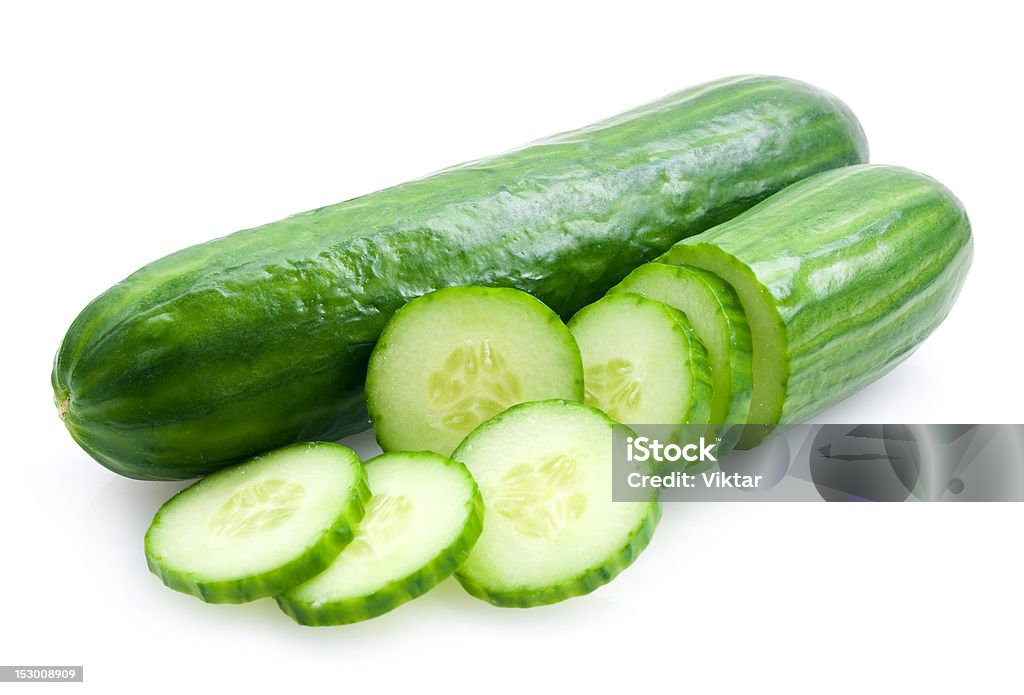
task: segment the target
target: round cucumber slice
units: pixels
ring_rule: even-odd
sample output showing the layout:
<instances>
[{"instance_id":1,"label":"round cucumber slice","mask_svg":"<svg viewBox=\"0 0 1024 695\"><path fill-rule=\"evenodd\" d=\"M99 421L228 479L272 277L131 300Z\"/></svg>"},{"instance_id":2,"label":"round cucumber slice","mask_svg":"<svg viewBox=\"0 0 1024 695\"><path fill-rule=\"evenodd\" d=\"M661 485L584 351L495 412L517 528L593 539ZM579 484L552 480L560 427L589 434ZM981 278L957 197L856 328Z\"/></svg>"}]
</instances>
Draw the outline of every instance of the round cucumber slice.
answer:
<instances>
[{"instance_id":1,"label":"round cucumber slice","mask_svg":"<svg viewBox=\"0 0 1024 695\"><path fill-rule=\"evenodd\" d=\"M634 294L622 293L608 296L582 309L568 324L582 354L585 372L586 403L603 411L614 420L626 424L707 424L710 420L710 406L712 398L712 378L706 350L682 313L660 302Z\"/></svg>"},{"instance_id":2,"label":"round cucumber slice","mask_svg":"<svg viewBox=\"0 0 1024 695\"><path fill-rule=\"evenodd\" d=\"M148 567L169 587L212 603L238 603L275 595L324 571L353 537L353 529L364 513L364 505L370 496L363 468L355 452L333 443L301 443L282 448L212 474L178 493L159 509L144 539Z\"/></svg>"},{"instance_id":3,"label":"round cucumber slice","mask_svg":"<svg viewBox=\"0 0 1024 695\"><path fill-rule=\"evenodd\" d=\"M486 511L483 534L455 576L470 594L499 606L524 607L548 604L590 592L610 581L632 563L649 542L660 517L660 506L656 499L644 502L616 502L612 500L612 434L619 425L599 411L583 404L561 400L551 400L518 405L482 424L467 437L452 457L465 463L480 487Z\"/></svg>"},{"instance_id":4,"label":"round cucumber slice","mask_svg":"<svg viewBox=\"0 0 1024 695\"><path fill-rule=\"evenodd\" d=\"M609 294L628 292L642 295L680 310L687 316L695 332L707 349L713 385L710 418L712 424L742 425L746 423L750 410L752 387L752 347L750 331L743 308L734 290L718 276L700 269L659 263L647 263L637 268L618 285L609 290Z\"/></svg>"},{"instance_id":5,"label":"round cucumber slice","mask_svg":"<svg viewBox=\"0 0 1024 695\"><path fill-rule=\"evenodd\" d=\"M384 454L364 464L372 495L354 539L324 572L277 597L280 608L300 624L315 626L347 624L379 616L426 592L451 575L467 556L480 535L483 521L483 502L476 484L463 464L429 452L397 452Z\"/></svg>"},{"instance_id":6,"label":"round cucumber slice","mask_svg":"<svg viewBox=\"0 0 1024 695\"><path fill-rule=\"evenodd\" d=\"M525 292L508 288L448 287L413 300L395 314L385 328L370 358L366 387L367 404L378 441L384 450L429 450L446 456L480 423L518 403L551 398L583 400L583 370L579 351L568 329L551 309Z\"/></svg>"}]
</instances>

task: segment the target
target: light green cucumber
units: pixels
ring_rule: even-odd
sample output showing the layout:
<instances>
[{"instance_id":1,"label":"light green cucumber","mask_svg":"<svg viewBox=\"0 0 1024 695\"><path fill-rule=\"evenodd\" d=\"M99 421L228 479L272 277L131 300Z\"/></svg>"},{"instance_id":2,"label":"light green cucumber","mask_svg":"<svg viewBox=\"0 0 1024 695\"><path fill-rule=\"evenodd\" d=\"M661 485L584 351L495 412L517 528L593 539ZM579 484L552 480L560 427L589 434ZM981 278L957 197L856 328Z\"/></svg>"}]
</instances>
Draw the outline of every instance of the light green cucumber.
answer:
<instances>
[{"instance_id":1,"label":"light green cucumber","mask_svg":"<svg viewBox=\"0 0 1024 695\"><path fill-rule=\"evenodd\" d=\"M428 591L453 573L468 555L480 534L483 521L483 504L477 485L463 464L429 452L395 452L384 454L366 463L365 467L372 496L354 539L324 572L277 597L280 608L300 624L315 626L347 624L379 616Z\"/></svg>"},{"instance_id":2,"label":"light green cucumber","mask_svg":"<svg viewBox=\"0 0 1024 695\"><path fill-rule=\"evenodd\" d=\"M580 353L568 329L554 312L527 293L509 288L457 287L442 289L409 302L388 322L370 359L365 396L378 441L384 450L428 450L448 456L471 430L485 420L520 402L553 398L583 400L583 374Z\"/></svg>"},{"instance_id":3,"label":"light green cucumber","mask_svg":"<svg viewBox=\"0 0 1024 695\"><path fill-rule=\"evenodd\" d=\"M662 302L683 312L707 350L713 386L710 408L710 421L716 425L742 425L747 422L752 394L751 337L745 314L737 296L730 286L714 274L695 268L675 266L652 262L639 267L611 290L610 294L625 292L638 294Z\"/></svg>"},{"instance_id":4,"label":"light green cucumber","mask_svg":"<svg viewBox=\"0 0 1024 695\"><path fill-rule=\"evenodd\" d=\"M612 499L612 441L614 428L623 428L601 412L583 404L559 399L517 405L474 429L452 456L466 464L480 487L485 507L484 530L472 552L455 576L470 594L499 606L526 607L552 603L590 592L610 581L633 562L650 541L661 514L657 499L639 502L617 502Z\"/></svg>"},{"instance_id":5,"label":"light green cucumber","mask_svg":"<svg viewBox=\"0 0 1024 695\"><path fill-rule=\"evenodd\" d=\"M613 419L624 424L662 424L669 425L708 424L710 420L712 396L712 375L707 351L685 315L665 304L636 294L622 293L606 297L582 309L568 324L583 357L586 403L603 411Z\"/></svg>"},{"instance_id":6,"label":"light green cucumber","mask_svg":"<svg viewBox=\"0 0 1024 695\"><path fill-rule=\"evenodd\" d=\"M353 537L353 530L364 514L364 505L370 496L363 467L355 453L340 445L328 443L301 443L282 448L212 474L178 493L159 509L145 537L145 552L149 568L169 587L212 603L240 603L279 593L314 576L326 569Z\"/></svg>"},{"instance_id":7,"label":"light green cucumber","mask_svg":"<svg viewBox=\"0 0 1024 695\"><path fill-rule=\"evenodd\" d=\"M954 194L932 178L900 167L862 164L819 174L787 188L733 219L672 247L662 261L698 267L715 273L731 284L743 304L753 338L753 394L749 423L740 446L756 446L776 425L802 422L882 376L904 360L946 317L963 284L974 251L968 217Z\"/></svg>"}]
</instances>

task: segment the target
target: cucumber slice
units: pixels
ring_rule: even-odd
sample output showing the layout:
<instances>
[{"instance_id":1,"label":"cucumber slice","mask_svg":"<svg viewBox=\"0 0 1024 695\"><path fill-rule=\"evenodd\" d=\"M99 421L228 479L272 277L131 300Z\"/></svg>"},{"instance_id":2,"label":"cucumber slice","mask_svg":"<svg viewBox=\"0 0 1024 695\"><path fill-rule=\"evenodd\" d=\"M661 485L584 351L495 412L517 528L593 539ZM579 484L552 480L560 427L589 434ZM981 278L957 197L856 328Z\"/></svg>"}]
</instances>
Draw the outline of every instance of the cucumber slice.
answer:
<instances>
[{"instance_id":1,"label":"cucumber slice","mask_svg":"<svg viewBox=\"0 0 1024 695\"><path fill-rule=\"evenodd\" d=\"M660 517L660 506L656 499L643 502L612 502L612 432L618 425L602 412L582 404L558 399L517 405L475 429L452 456L465 463L480 487L486 509L484 530L469 557L455 574L469 594L500 606L523 607L548 604L590 592L611 580L632 563L649 542Z\"/></svg>"},{"instance_id":2,"label":"cucumber slice","mask_svg":"<svg viewBox=\"0 0 1024 695\"><path fill-rule=\"evenodd\" d=\"M700 269L652 262L638 267L619 284L610 290L609 294L628 292L642 295L669 305L685 313L696 334L707 348L711 370L713 389L710 418L713 424L745 424L749 415L753 384L751 363L752 347L750 331L743 308L734 290L718 276Z\"/></svg>"},{"instance_id":3,"label":"cucumber slice","mask_svg":"<svg viewBox=\"0 0 1024 695\"><path fill-rule=\"evenodd\" d=\"M370 359L366 387L367 403L378 441L384 450L429 450L446 456L480 423L518 403L551 398L583 400L583 370L579 351L568 329L551 309L525 292L508 288L449 287L413 300L397 312L388 323Z\"/></svg>"},{"instance_id":4,"label":"cucumber slice","mask_svg":"<svg viewBox=\"0 0 1024 695\"><path fill-rule=\"evenodd\" d=\"M431 452L397 452L384 454L368 462L365 467L373 496L353 541L323 573L277 597L280 608L300 624L316 626L346 624L379 616L426 592L451 575L468 555L480 534L483 521L483 502L476 484L464 465Z\"/></svg>"},{"instance_id":5,"label":"cucumber slice","mask_svg":"<svg viewBox=\"0 0 1024 695\"><path fill-rule=\"evenodd\" d=\"M603 411L614 420L626 424L709 424L712 395L712 377L706 349L681 312L657 301L635 294L621 293L608 296L582 309L568 324L582 354L585 372L586 403Z\"/></svg>"},{"instance_id":6,"label":"cucumber slice","mask_svg":"<svg viewBox=\"0 0 1024 695\"><path fill-rule=\"evenodd\" d=\"M365 474L355 452L333 443L302 443L291 445L213 473L175 495L159 509L144 539L148 567L169 587L212 603L239 603L277 594L324 571L353 537L353 529L364 513L364 505L370 496Z\"/></svg>"}]
</instances>

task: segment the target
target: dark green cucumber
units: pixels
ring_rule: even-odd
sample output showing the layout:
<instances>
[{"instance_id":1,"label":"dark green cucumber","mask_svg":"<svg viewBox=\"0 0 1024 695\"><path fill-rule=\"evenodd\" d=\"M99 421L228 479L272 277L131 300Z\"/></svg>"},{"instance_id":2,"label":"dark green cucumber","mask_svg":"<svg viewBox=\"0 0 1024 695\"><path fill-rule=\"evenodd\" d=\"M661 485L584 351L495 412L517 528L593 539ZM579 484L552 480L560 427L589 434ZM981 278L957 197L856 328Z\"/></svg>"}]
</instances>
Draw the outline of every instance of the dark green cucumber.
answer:
<instances>
[{"instance_id":1,"label":"dark green cucumber","mask_svg":"<svg viewBox=\"0 0 1024 695\"><path fill-rule=\"evenodd\" d=\"M744 307L753 337L753 395L748 428L740 445L753 446L777 424L802 422L882 376L908 356L944 320L962 286L972 258L973 246L969 222L963 207L953 194L935 180L907 169L877 165L861 165L823 173L789 187L736 218L674 246L661 260L707 269L731 283Z\"/></svg>"},{"instance_id":2,"label":"dark green cucumber","mask_svg":"<svg viewBox=\"0 0 1024 695\"><path fill-rule=\"evenodd\" d=\"M489 159L468 163L409 183L185 249L144 267L94 300L72 324L56 357L52 378L56 406L72 436L93 458L116 472L136 478L177 479L201 475L258 452L298 440L333 439L367 426L362 389L369 354L389 316L410 299L447 285L511 286L532 293L565 318L600 296L636 266L667 250L672 244L730 218L789 184L820 171L866 160L866 144L859 124L843 103L811 86L782 78L745 75L685 90L608 120Z\"/></svg>"}]
</instances>

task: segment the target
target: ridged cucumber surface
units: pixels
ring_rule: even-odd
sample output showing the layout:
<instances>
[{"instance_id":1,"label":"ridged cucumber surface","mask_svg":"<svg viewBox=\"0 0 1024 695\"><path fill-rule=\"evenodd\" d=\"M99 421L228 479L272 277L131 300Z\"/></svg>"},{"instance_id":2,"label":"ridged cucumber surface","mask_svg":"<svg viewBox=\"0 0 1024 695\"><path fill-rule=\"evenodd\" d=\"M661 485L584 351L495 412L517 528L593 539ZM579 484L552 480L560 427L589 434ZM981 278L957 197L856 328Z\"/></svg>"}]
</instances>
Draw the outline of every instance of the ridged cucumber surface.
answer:
<instances>
[{"instance_id":1,"label":"ridged cucumber surface","mask_svg":"<svg viewBox=\"0 0 1024 695\"><path fill-rule=\"evenodd\" d=\"M666 262L695 266L718 274L733 286L743 304L753 337L753 398L748 428L740 445L755 446L776 424L802 422L882 376L906 358L946 317L965 280L974 252L970 226L964 207L950 191L933 179L901 167L863 164L819 174L791 186L734 219L674 246L662 259Z\"/></svg>"},{"instance_id":2,"label":"ridged cucumber surface","mask_svg":"<svg viewBox=\"0 0 1024 695\"><path fill-rule=\"evenodd\" d=\"M532 293L565 318L597 299L635 267L667 250L675 242L726 220L782 188L819 171L866 160L863 131L850 111L833 97L807 84L776 77L742 76L694 87L582 129L557 135L512 152L458 166L412 182L187 248L142 268L92 301L73 322L56 356L52 377L55 404L73 438L97 461L122 475L153 480L195 477L269 449L300 440L332 440L367 427L362 388L369 355L388 318L408 300L448 285L512 286Z\"/></svg>"},{"instance_id":3,"label":"ridged cucumber surface","mask_svg":"<svg viewBox=\"0 0 1024 695\"><path fill-rule=\"evenodd\" d=\"M391 318L372 354L367 374L366 397L376 436L383 450L427 450L448 456L478 424L520 402L557 398L583 400L583 366L576 342L557 314L529 294L512 288L451 287L414 299Z\"/></svg>"},{"instance_id":4,"label":"ridged cucumber surface","mask_svg":"<svg viewBox=\"0 0 1024 695\"><path fill-rule=\"evenodd\" d=\"M363 467L355 453L339 444L300 442L214 473L180 492L159 509L144 539L148 567L169 587L212 603L239 603L275 595L324 571L351 540L370 494Z\"/></svg>"},{"instance_id":5,"label":"ridged cucumber surface","mask_svg":"<svg viewBox=\"0 0 1024 695\"><path fill-rule=\"evenodd\" d=\"M642 265L609 291L610 296L621 292L634 293L662 302L683 312L708 352L713 388L710 404L710 422L716 425L744 425L749 414L752 391L752 345L749 327L741 304L733 289L717 275L699 269L652 262Z\"/></svg>"},{"instance_id":6,"label":"ridged cucumber surface","mask_svg":"<svg viewBox=\"0 0 1024 695\"><path fill-rule=\"evenodd\" d=\"M377 617L425 593L452 574L468 555L480 535L483 521L483 502L475 482L463 464L429 452L397 452L384 454L365 463L371 497L354 539L324 572L277 597L280 608L300 624L314 626L346 624Z\"/></svg>"},{"instance_id":7,"label":"ridged cucumber surface","mask_svg":"<svg viewBox=\"0 0 1024 695\"><path fill-rule=\"evenodd\" d=\"M620 426L598 410L570 401L551 400L520 404L482 424L468 436L452 457L465 463L480 487L485 507L484 532L456 575L468 593L498 606L525 607L548 604L590 592L608 582L631 564L648 544L660 517L659 501L621 502L612 501L612 430Z\"/></svg>"},{"instance_id":8,"label":"ridged cucumber surface","mask_svg":"<svg viewBox=\"0 0 1024 695\"><path fill-rule=\"evenodd\" d=\"M582 309L568 324L583 357L586 403L604 412L613 419L624 424L709 424L712 396L712 376L707 351L683 313L662 303L636 294L621 293L608 296Z\"/></svg>"}]
</instances>

